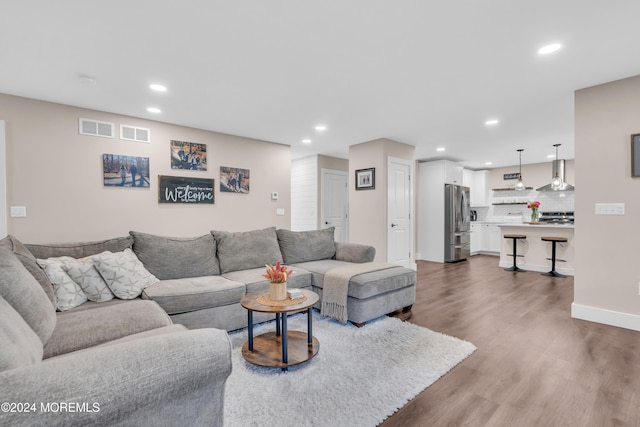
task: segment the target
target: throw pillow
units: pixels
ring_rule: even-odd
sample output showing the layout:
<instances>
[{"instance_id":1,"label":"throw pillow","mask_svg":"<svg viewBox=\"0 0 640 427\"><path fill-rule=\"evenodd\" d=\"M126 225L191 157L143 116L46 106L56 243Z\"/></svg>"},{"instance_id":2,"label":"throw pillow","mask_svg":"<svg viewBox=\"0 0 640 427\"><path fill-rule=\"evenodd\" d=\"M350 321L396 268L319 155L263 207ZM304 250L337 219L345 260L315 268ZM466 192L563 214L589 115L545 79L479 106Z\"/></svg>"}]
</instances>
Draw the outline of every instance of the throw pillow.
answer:
<instances>
[{"instance_id":1,"label":"throw pillow","mask_svg":"<svg viewBox=\"0 0 640 427\"><path fill-rule=\"evenodd\" d=\"M43 344L35 333L24 320L7 301L0 297L0 341L2 345L0 348L0 372L6 370L13 369L33 364L42 361L43 353Z\"/></svg>"},{"instance_id":2,"label":"throw pillow","mask_svg":"<svg viewBox=\"0 0 640 427\"><path fill-rule=\"evenodd\" d=\"M131 249L126 249L122 252L114 253L110 252L106 252L92 257L94 265L116 297L122 299L133 299L138 297L146 287L158 282L158 279L146 270Z\"/></svg>"},{"instance_id":3,"label":"throw pillow","mask_svg":"<svg viewBox=\"0 0 640 427\"><path fill-rule=\"evenodd\" d=\"M57 321L56 313L54 308L40 285L13 253L9 250L0 247L0 294L18 313L38 336L44 346L51 337Z\"/></svg>"},{"instance_id":4,"label":"throw pillow","mask_svg":"<svg viewBox=\"0 0 640 427\"><path fill-rule=\"evenodd\" d=\"M295 232L283 229L277 229L277 235L284 262L290 264L333 258L336 252L334 238L334 227L321 230Z\"/></svg>"},{"instance_id":5,"label":"throw pillow","mask_svg":"<svg viewBox=\"0 0 640 427\"><path fill-rule=\"evenodd\" d=\"M220 271L216 254L216 242L210 234L194 238L179 238L165 237L132 231L130 233L134 240L133 250L137 257L148 271L160 280L166 280L184 278L219 275Z\"/></svg>"},{"instance_id":6,"label":"throw pillow","mask_svg":"<svg viewBox=\"0 0 640 427\"><path fill-rule=\"evenodd\" d=\"M27 247L23 244L15 237L11 235L9 235L0 240L0 247L1 247L11 250L33 276L39 282L53 306L56 308L56 300L52 284L46 275L38 265L36 261L36 257L29 251Z\"/></svg>"},{"instance_id":7,"label":"throw pillow","mask_svg":"<svg viewBox=\"0 0 640 427\"><path fill-rule=\"evenodd\" d=\"M275 264L282 256L278 243L275 226L267 229L242 232L210 231L216 240L218 257L220 264L220 268L222 273L263 267L267 264Z\"/></svg>"},{"instance_id":8,"label":"throw pillow","mask_svg":"<svg viewBox=\"0 0 640 427\"><path fill-rule=\"evenodd\" d=\"M67 262L75 260L70 257L60 257L58 258L38 259L37 262L53 285L54 292L56 299L58 310L63 311L67 311L84 303L88 300L80 286L74 282L64 269L63 265Z\"/></svg>"},{"instance_id":9,"label":"throw pillow","mask_svg":"<svg viewBox=\"0 0 640 427\"><path fill-rule=\"evenodd\" d=\"M91 257L86 257L81 259L74 259L63 264L63 268L75 283L76 282L90 301L99 302L107 302L115 297L96 268Z\"/></svg>"}]
</instances>

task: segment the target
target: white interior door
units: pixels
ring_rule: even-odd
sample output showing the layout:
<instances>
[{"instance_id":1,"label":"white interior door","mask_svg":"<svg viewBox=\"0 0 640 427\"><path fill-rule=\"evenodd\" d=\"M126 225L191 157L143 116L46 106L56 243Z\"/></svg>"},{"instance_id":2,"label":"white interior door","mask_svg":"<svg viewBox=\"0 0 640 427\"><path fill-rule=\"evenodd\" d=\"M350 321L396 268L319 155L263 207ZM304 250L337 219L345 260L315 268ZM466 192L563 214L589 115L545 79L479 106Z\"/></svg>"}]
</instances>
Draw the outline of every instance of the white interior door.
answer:
<instances>
[{"instance_id":1,"label":"white interior door","mask_svg":"<svg viewBox=\"0 0 640 427\"><path fill-rule=\"evenodd\" d=\"M348 232L347 228L348 224L347 218L348 208L348 173L344 171L321 169L321 176L322 185L321 196L322 211L321 218L321 228L335 227L335 232L334 237L337 242L348 242Z\"/></svg>"},{"instance_id":2,"label":"white interior door","mask_svg":"<svg viewBox=\"0 0 640 427\"><path fill-rule=\"evenodd\" d=\"M401 265L405 267L412 268L412 221L411 217L413 198L412 184L411 179L412 163L406 160L389 157L388 162L388 187L387 215L388 221L387 244L387 262Z\"/></svg>"}]
</instances>

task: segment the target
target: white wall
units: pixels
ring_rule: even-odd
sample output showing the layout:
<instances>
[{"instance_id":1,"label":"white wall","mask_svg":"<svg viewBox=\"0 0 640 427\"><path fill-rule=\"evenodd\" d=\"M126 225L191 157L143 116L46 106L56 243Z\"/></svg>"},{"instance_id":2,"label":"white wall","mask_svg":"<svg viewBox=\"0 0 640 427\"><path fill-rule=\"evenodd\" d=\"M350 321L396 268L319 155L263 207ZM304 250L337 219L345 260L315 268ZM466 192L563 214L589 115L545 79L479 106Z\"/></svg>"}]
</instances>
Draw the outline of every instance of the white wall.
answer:
<instances>
[{"instance_id":1,"label":"white wall","mask_svg":"<svg viewBox=\"0 0 640 427\"><path fill-rule=\"evenodd\" d=\"M298 231L314 230L318 229L318 214L319 210L318 203L319 194L318 173L318 160L316 155L293 160L291 168L291 230Z\"/></svg>"}]
</instances>

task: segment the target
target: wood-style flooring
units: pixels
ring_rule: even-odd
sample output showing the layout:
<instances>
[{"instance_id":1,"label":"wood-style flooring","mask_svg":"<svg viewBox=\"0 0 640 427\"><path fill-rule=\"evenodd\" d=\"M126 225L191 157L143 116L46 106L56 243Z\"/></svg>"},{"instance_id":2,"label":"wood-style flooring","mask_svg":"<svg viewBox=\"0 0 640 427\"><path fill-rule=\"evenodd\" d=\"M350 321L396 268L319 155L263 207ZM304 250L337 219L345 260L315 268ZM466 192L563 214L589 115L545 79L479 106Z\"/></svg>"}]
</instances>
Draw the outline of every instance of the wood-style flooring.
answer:
<instances>
[{"instance_id":1,"label":"wood-style flooring","mask_svg":"<svg viewBox=\"0 0 640 427\"><path fill-rule=\"evenodd\" d=\"M507 272L500 268L496 257L477 255L462 263L444 264L418 261L417 297L410 322L469 341L477 347L477 351L424 391L381 425L385 427L409 426L640 426L640 332L572 319L570 313L573 300L573 277L557 278L543 276L536 272L517 273Z\"/></svg>"}]
</instances>

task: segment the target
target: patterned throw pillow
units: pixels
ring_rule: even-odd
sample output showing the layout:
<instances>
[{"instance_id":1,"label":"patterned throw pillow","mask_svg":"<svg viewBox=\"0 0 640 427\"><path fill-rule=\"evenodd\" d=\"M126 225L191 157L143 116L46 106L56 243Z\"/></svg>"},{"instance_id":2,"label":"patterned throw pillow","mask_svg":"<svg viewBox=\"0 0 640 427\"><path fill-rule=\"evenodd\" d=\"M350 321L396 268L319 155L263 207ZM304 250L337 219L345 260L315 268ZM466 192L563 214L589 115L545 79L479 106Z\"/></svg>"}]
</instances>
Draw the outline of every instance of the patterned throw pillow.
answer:
<instances>
[{"instance_id":1,"label":"patterned throw pillow","mask_svg":"<svg viewBox=\"0 0 640 427\"><path fill-rule=\"evenodd\" d=\"M63 268L63 263L74 260L72 257L65 257L42 259L37 259L38 265L43 269L49 280L53 285L54 293L56 300L58 310L62 311L66 311L76 307L82 304L88 300L81 288L70 277Z\"/></svg>"},{"instance_id":2,"label":"patterned throw pillow","mask_svg":"<svg viewBox=\"0 0 640 427\"><path fill-rule=\"evenodd\" d=\"M90 301L99 302L105 302L114 298L114 294L110 290L106 283L94 265L92 257L86 257L79 259L73 259L63 264L63 268L75 283L76 282Z\"/></svg>"},{"instance_id":3,"label":"patterned throw pillow","mask_svg":"<svg viewBox=\"0 0 640 427\"><path fill-rule=\"evenodd\" d=\"M113 253L107 251L92 257L93 263L107 284L110 290L114 293L117 298L124 299L133 299L138 297L146 287L158 282L158 279L146 270L131 249L126 249L122 252Z\"/></svg>"}]
</instances>

